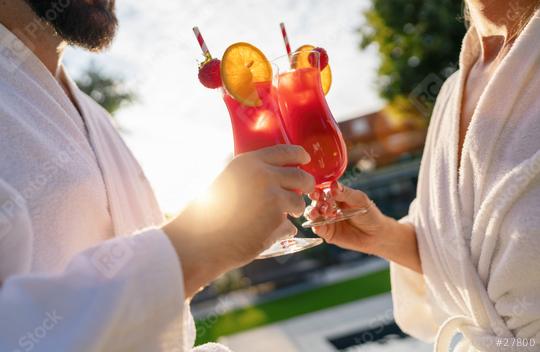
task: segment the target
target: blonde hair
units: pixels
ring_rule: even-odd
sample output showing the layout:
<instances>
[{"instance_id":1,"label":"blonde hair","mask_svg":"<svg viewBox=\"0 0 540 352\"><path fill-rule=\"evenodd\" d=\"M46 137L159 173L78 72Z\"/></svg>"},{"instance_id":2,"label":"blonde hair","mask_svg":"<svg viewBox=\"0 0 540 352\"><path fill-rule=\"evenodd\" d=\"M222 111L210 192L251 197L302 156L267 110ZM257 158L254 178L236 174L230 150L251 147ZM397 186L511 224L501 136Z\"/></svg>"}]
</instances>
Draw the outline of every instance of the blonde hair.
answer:
<instances>
[{"instance_id":1,"label":"blonde hair","mask_svg":"<svg viewBox=\"0 0 540 352\"><path fill-rule=\"evenodd\" d=\"M471 25L471 21L470 10L466 0L464 1L463 2L463 9L462 14L463 12L462 18L465 24L465 27L468 29Z\"/></svg>"}]
</instances>

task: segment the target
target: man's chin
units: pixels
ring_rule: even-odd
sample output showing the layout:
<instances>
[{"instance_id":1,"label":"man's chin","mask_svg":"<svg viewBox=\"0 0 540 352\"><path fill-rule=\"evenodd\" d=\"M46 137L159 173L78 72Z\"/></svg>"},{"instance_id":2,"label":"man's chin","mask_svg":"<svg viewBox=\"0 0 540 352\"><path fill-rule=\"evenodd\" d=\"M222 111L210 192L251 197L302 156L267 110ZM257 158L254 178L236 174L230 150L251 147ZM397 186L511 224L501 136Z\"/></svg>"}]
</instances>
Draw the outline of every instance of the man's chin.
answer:
<instances>
[{"instance_id":1,"label":"man's chin","mask_svg":"<svg viewBox=\"0 0 540 352\"><path fill-rule=\"evenodd\" d=\"M107 31L96 33L94 31L94 35L88 35L92 29L89 29L89 31L82 35L79 35L79 33L59 33L63 40L64 40L71 46L76 46L93 52L97 52L102 51L110 47L112 43L116 33L116 23L113 28L108 28Z\"/></svg>"},{"instance_id":2,"label":"man's chin","mask_svg":"<svg viewBox=\"0 0 540 352\"><path fill-rule=\"evenodd\" d=\"M109 47L113 40L117 30L118 22L114 12L115 0L72 0L68 2L64 2L37 0L26 0L29 4L37 16L52 26L56 33L60 37L70 45L80 47L92 51L100 51ZM60 6L65 3L64 7Z\"/></svg>"},{"instance_id":3,"label":"man's chin","mask_svg":"<svg viewBox=\"0 0 540 352\"><path fill-rule=\"evenodd\" d=\"M97 6L105 8L110 8L111 2L111 0L86 0L86 3L92 6Z\"/></svg>"}]
</instances>

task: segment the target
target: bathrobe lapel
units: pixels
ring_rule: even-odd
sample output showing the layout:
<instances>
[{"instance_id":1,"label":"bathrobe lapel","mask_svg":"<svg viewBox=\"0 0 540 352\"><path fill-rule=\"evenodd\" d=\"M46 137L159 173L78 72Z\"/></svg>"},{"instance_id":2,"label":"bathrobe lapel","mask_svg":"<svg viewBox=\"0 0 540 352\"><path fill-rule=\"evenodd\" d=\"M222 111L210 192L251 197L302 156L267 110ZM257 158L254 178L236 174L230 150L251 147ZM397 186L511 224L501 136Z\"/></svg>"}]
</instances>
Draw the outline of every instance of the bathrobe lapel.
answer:
<instances>
[{"instance_id":1,"label":"bathrobe lapel","mask_svg":"<svg viewBox=\"0 0 540 352\"><path fill-rule=\"evenodd\" d=\"M109 209L111 214L116 235L132 233L142 228L154 225L158 225L164 220L150 185L143 171L134 158L125 158L124 155L132 155L123 141L115 137L117 133L110 122L98 117L109 113L102 109L96 110L94 102L87 96L81 92L64 70L66 82L79 108L87 130L89 142L94 152L103 177L109 201Z\"/></svg>"}]
</instances>

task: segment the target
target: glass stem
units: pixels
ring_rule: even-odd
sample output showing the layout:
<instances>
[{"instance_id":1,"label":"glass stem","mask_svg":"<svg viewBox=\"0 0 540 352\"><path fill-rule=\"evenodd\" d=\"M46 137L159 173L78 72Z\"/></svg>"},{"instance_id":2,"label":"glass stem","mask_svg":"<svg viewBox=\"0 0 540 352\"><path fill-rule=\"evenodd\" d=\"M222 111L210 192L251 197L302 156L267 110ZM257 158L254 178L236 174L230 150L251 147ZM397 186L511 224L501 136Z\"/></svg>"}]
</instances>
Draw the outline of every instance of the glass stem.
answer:
<instances>
[{"instance_id":1,"label":"glass stem","mask_svg":"<svg viewBox=\"0 0 540 352\"><path fill-rule=\"evenodd\" d=\"M335 217L336 216L339 209L337 203L332 195L330 187L326 187L322 189L322 199L320 199L324 202L323 204L319 209L324 217L327 218Z\"/></svg>"}]
</instances>

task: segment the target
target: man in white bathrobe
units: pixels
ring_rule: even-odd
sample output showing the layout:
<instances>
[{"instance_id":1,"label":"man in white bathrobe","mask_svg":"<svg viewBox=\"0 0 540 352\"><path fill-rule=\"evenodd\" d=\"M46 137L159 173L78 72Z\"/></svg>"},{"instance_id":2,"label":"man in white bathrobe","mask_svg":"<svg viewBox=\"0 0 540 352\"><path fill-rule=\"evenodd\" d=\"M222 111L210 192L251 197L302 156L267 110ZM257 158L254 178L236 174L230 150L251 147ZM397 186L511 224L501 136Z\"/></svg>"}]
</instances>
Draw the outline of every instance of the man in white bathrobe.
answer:
<instances>
[{"instance_id":1,"label":"man in white bathrobe","mask_svg":"<svg viewBox=\"0 0 540 352\"><path fill-rule=\"evenodd\" d=\"M110 44L117 26L113 0L0 0L0 351L189 351L193 347L195 334L187 300L203 286L224 272L247 263L282 234L290 233L293 227L284 214L301 215L304 208L303 198L291 190L312 191L314 184L313 177L298 169L284 166L309 162L309 155L299 146L278 146L243 155L232 161L212 185L213 200L203 205L194 203L165 226L150 186L139 166L109 121L107 113L79 90L66 73L61 63L63 48L69 44L97 51ZM203 351L227 350L219 345L209 345Z\"/></svg>"}]
</instances>

